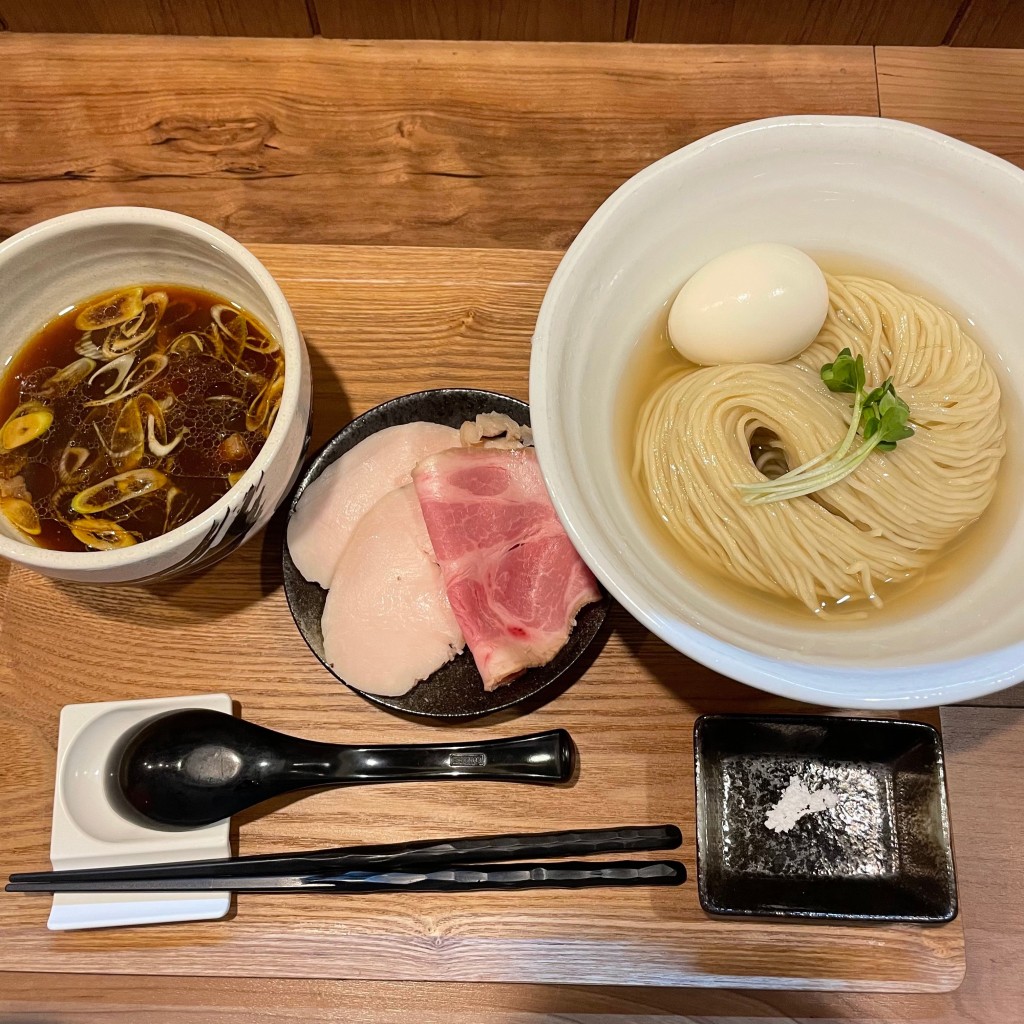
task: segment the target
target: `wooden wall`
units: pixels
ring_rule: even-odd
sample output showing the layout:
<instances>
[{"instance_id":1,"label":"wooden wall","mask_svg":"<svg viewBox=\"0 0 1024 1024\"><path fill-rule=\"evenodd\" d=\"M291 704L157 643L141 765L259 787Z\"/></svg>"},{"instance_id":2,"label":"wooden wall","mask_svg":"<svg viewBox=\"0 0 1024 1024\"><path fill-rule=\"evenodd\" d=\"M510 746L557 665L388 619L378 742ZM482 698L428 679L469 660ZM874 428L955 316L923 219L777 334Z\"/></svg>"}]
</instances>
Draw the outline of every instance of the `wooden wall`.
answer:
<instances>
[{"instance_id":1,"label":"wooden wall","mask_svg":"<svg viewBox=\"0 0 1024 1024\"><path fill-rule=\"evenodd\" d=\"M0 31L259 36L297 37L314 35L356 39L395 39L589 41L909 45L1024 47L1024 0L0 0Z\"/></svg>"}]
</instances>

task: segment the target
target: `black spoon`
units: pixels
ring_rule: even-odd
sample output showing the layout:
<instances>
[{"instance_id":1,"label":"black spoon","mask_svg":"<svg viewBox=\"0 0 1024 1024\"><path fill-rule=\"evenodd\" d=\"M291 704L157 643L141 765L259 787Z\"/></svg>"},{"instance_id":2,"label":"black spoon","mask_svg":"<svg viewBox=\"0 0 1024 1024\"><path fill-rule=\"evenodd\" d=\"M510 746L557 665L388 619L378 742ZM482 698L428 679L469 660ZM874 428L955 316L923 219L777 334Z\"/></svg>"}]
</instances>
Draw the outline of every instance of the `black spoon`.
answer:
<instances>
[{"instance_id":1,"label":"black spoon","mask_svg":"<svg viewBox=\"0 0 1024 1024\"><path fill-rule=\"evenodd\" d=\"M568 732L559 729L532 735L474 743L351 746L314 742L282 734L214 710L192 709L156 715L125 736L112 753L107 775L109 799L122 815L152 829L182 830L206 826L273 797L297 790L355 784L462 778L483 780L552 783L569 781L576 767L576 750Z\"/></svg>"}]
</instances>

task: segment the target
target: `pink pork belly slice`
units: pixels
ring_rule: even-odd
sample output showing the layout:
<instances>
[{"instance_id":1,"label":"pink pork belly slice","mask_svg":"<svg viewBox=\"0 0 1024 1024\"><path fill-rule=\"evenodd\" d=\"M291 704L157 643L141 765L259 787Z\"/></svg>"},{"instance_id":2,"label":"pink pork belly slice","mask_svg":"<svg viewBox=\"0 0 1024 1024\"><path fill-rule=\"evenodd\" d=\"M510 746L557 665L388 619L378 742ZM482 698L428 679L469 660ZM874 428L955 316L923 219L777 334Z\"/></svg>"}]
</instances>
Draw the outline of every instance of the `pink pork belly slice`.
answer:
<instances>
[{"instance_id":1,"label":"pink pork belly slice","mask_svg":"<svg viewBox=\"0 0 1024 1024\"><path fill-rule=\"evenodd\" d=\"M450 449L427 458L414 469L413 479L426 527L444 578L449 601L488 691L531 668L549 663L565 644L579 609L601 597L596 579L574 549L558 519L546 491L534 449Z\"/></svg>"},{"instance_id":2,"label":"pink pork belly slice","mask_svg":"<svg viewBox=\"0 0 1024 1024\"><path fill-rule=\"evenodd\" d=\"M324 470L304 491L289 522L287 533L288 550L299 572L309 581L328 588L340 557L361 517L389 491L411 483L411 472L416 464L429 455L460 444L459 431L453 428L431 422L415 422L386 428L360 442Z\"/></svg>"},{"instance_id":3,"label":"pink pork belly slice","mask_svg":"<svg viewBox=\"0 0 1024 1024\"><path fill-rule=\"evenodd\" d=\"M341 554L328 593L322 618L325 659L347 683L369 693L394 696L404 694L462 651L465 642L446 595L443 578L434 556L414 489L411 484L388 492L361 518Z\"/></svg>"}]
</instances>

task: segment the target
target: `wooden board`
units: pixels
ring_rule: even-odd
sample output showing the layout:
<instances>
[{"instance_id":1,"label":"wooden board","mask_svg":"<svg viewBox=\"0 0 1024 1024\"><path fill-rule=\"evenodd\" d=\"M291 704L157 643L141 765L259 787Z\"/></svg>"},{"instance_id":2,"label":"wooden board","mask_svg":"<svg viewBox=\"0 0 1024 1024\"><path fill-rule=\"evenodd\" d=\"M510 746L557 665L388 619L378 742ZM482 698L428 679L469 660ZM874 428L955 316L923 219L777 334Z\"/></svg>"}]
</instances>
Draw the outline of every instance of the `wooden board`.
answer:
<instances>
[{"instance_id":1,"label":"wooden board","mask_svg":"<svg viewBox=\"0 0 1024 1024\"><path fill-rule=\"evenodd\" d=\"M329 981L293 979L190 978L186 997L179 978L82 975L0 974L0 1015L34 1014L56 1021L74 1020L78 1024L208 1024L215 1014L219 1024L293 1024L298 1020L374 1024L568 1024L708 1024L779 1024L796 1020L827 1024L847 1021L859 1024L1017 1024L1024 999L1024 977L1019 970L1018 951L1024 940L1024 890L1008 882L1019 870L1019 823L1024 820L1024 789L1015 784L1016 765L1024 745L1024 713L1015 710L946 708L941 716L960 871L959 886L965 909L968 969L963 986L951 994L903 994L515 985Z\"/></svg>"},{"instance_id":2,"label":"wooden board","mask_svg":"<svg viewBox=\"0 0 1024 1024\"><path fill-rule=\"evenodd\" d=\"M1024 47L1024 8L1019 0L969 0L950 40L953 46L1017 48Z\"/></svg>"},{"instance_id":3,"label":"wooden board","mask_svg":"<svg viewBox=\"0 0 1024 1024\"><path fill-rule=\"evenodd\" d=\"M964 906L965 926L971 933L968 955L969 982L956 994L961 1020L1010 1023L1019 1020L1024 1000L1024 975L1020 970L1020 950L1024 944L1024 889L1017 882L1022 850L1021 827L1024 822L1024 788L1020 784L1016 761L1024 747L1024 708L951 707L941 711L951 813L961 893L971 892L975 897Z\"/></svg>"},{"instance_id":4,"label":"wooden board","mask_svg":"<svg viewBox=\"0 0 1024 1024\"><path fill-rule=\"evenodd\" d=\"M21 32L159 34L239 36L277 36L300 37L313 35L313 29L305 0L77 0L73 4L62 0L0 0L0 16L12 30Z\"/></svg>"},{"instance_id":5,"label":"wooden board","mask_svg":"<svg viewBox=\"0 0 1024 1024\"><path fill-rule=\"evenodd\" d=\"M249 241L564 248L608 193L646 164L711 131L752 118L795 112L877 113L871 49L648 47L589 44L348 43L334 40L266 40L166 39L63 37L51 40L11 32L0 39L0 238L43 218L83 207L124 203L164 207L203 218ZM146 67L125 89L125 67Z\"/></svg>"},{"instance_id":6,"label":"wooden board","mask_svg":"<svg viewBox=\"0 0 1024 1024\"><path fill-rule=\"evenodd\" d=\"M1014 758L1024 746L1024 719L1010 709L986 710L983 721L949 708L943 713L968 959L967 979L957 992L943 995L779 992L624 987L343 981L215 976L197 978L19 973L0 973L0 1018L107 1024L114 1019L130 1024L204 1024L213 1019L230 1024L282 1024L302 1020L418 1024L536 1024L571 1021L588 1024L636 1024L640 1021L679 1024L712 1018L719 1024L812 1019L823 1024L840 1020L868 1024L966 1024L1017 1024L1024 999L1024 978L1017 963L1024 909L1019 900L1020 828L1024 815L1012 777ZM1024 134L1023 105L1007 87L1015 54L973 54L950 73L960 79L941 93L942 103L957 111L957 130L996 138L1009 151ZM900 117L895 104L907 93L917 104L937 88L933 67L945 51L908 52L899 79L885 82L886 113ZM0 209L33 222L47 213L32 210L32 197L16 201L22 183L0 185ZM222 181L195 175L190 183L212 210L221 210ZM97 180L79 195L81 206L109 200L116 186ZM39 119L27 117L26 145L49 145ZM14 100L25 105L31 93L0 93L0 132ZM984 699L984 703L1024 703L1024 685ZM375 214L399 242L403 239L386 206L376 205ZM579 59L594 73L597 58L584 47ZM672 92L665 88L651 101L671 108ZM620 128L609 115L598 130L614 134ZM963 119L963 95L970 94L970 122ZM927 115L938 122L944 109L936 102ZM54 40L36 37L41 55ZM0 149L0 168L10 150L7 138ZM0 62L0 83L6 82L7 66ZM226 42L223 60L232 60Z\"/></svg>"},{"instance_id":7,"label":"wooden board","mask_svg":"<svg viewBox=\"0 0 1024 1024\"><path fill-rule=\"evenodd\" d=\"M503 0L499 4L488 0L314 0L321 33L328 38L365 39L516 40L610 42L626 40L630 0Z\"/></svg>"},{"instance_id":8,"label":"wooden board","mask_svg":"<svg viewBox=\"0 0 1024 1024\"><path fill-rule=\"evenodd\" d=\"M962 0L852 0L736 0L695 0L683 4L675 0L639 0L634 40L641 42L780 44L936 45L943 42L962 4Z\"/></svg>"},{"instance_id":9,"label":"wooden board","mask_svg":"<svg viewBox=\"0 0 1024 1024\"><path fill-rule=\"evenodd\" d=\"M935 48L931 49L879 47L876 55L881 116L916 122L990 151L1021 166L1024 162L1024 51ZM1024 683L970 703L991 706L1024 706Z\"/></svg>"},{"instance_id":10,"label":"wooden board","mask_svg":"<svg viewBox=\"0 0 1024 1024\"><path fill-rule=\"evenodd\" d=\"M1024 50L936 48L928 49L879 47L876 53L880 109L881 115L915 122L956 137L1024 166Z\"/></svg>"},{"instance_id":11,"label":"wooden board","mask_svg":"<svg viewBox=\"0 0 1024 1024\"><path fill-rule=\"evenodd\" d=\"M65 703L228 689L254 721L313 738L343 742L402 742L441 736L499 736L563 725L574 734L583 761L579 783L567 790L495 784L411 784L324 793L284 804L270 817L245 816L238 835L241 853L456 834L676 821L688 840L680 855L693 868L694 804L691 731L695 715L708 710L772 711L794 706L726 680L673 652L617 608L601 655L569 691L533 713L443 729L393 718L339 687L306 650L286 610L279 573L280 523L201 578L151 588L94 588L48 581L16 568L0 571L0 820L4 820L9 871L45 864L58 710ZM435 896L243 898L229 922L54 935L44 929L48 900L6 894L0 904L0 969L123 973L773 987L927 992L953 989L963 977L963 929L959 922L937 928L762 924L706 918L692 882L676 890ZM315 440L322 440L353 415L392 395L431 386L477 384L525 397L530 334L541 296L558 257L544 253L270 247L257 250L282 284L310 345L315 377Z\"/></svg>"}]
</instances>

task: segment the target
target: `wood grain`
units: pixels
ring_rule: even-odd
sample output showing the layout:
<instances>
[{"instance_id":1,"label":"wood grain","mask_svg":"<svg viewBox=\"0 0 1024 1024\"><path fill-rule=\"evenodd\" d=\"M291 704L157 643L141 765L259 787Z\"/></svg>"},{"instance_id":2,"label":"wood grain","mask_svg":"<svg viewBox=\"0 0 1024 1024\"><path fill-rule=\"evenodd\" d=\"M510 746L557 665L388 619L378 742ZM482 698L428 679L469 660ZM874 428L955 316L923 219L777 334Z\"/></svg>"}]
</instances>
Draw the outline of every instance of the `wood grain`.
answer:
<instances>
[{"instance_id":1,"label":"wood grain","mask_svg":"<svg viewBox=\"0 0 1024 1024\"><path fill-rule=\"evenodd\" d=\"M967 706L1005 708L1024 708L1024 684L1017 685L990 695L970 701L964 702Z\"/></svg>"},{"instance_id":2,"label":"wood grain","mask_svg":"<svg viewBox=\"0 0 1024 1024\"><path fill-rule=\"evenodd\" d=\"M948 787L961 892L975 893L975 901L967 900L962 913L972 938L968 950L969 985L965 985L958 1002L970 1019L1007 1022L1018 1019L1024 1000L1024 976L1021 972L1019 951L1024 943L1024 890L1016 881L1024 845L1020 831L1024 818L1024 793L1015 764L1024 740L1024 709L955 708L942 708L944 746L949 772Z\"/></svg>"},{"instance_id":3,"label":"wood grain","mask_svg":"<svg viewBox=\"0 0 1024 1024\"><path fill-rule=\"evenodd\" d=\"M880 109L883 116L916 122L964 140L1024 167L1024 51L950 48L917 49L880 47L876 52Z\"/></svg>"},{"instance_id":4,"label":"wood grain","mask_svg":"<svg viewBox=\"0 0 1024 1024\"><path fill-rule=\"evenodd\" d=\"M95 33L307 37L314 33L304 0L133 0L76 0L75 4L60 0L0 0L0 17L13 31L53 33Z\"/></svg>"},{"instance_id":5,"label":"wood grain","mask_svg":"<svg viewBox=\"0 0 1024 1024\"><path fill-rule=\"evenodd\" d=\"M0 238L46 217L82 207L123 203L159 206L201 217L249 241L564 248L602 200L641 166L711 131L746 119L791 112L877 113L874 73L870 49L625 47L611 44L349 43L333 40L233 40L165 38L156 49L146 39L66 37L43 44L35 37L12 32L0 36ZM142 61L148 71L124 90L124 68Z\"/></svg>"},{"instance_id":6,"label":"wood grain","mask_svg":"<svg viewBox=\"0 0 1024 1024\"><path fill-rule=\"evenodd\" d=\"M776 0L767 4L762 0L699 0L685 4L672 0L639 0L635 36L636 42L750 44L934 45L942 43L963 0L859 0Z\"/></svg>"},{"instance_id":7,"label":"wood grain","mask_svg":"<svg viewBox=\"0 0 1024 1024\"><path fill-rule=\"evenodd\" d=\"M55 934L45 931L46 900L6 896L0 903L0 967L7 969L129 973L550 982L943 991L959 985L963 968L963 932L959 922L932 930L901 926L850 929L778 923L759 926L704 917L693 883L671 891L477 894L467 901L426 894L345 899L311 896L298 906L273 895L245 898L231 922L116 931ZM64 703L212 691L228 686L246 716L285 731L337 742L403 742L441 734L437 728L388 716L337 685L306 650L286 610L279 572L281 524L199 578L151 588L100 588L56 583L12 567L6 586L0 640L7 664L0 665L0 807L10 871L45 863L58 710ZM238 841L243 852L486 832L670 821L694 835L692 728L695 715L706 709L767 711L793 705L723 679L672 651L617 608L601 656L574 687L523 717L490 718L443 734L505 735L563 725L574 735L584 768L571 790L480 785L411 784L320 793L243 823ZM388 397L434 384L474 384L525 397L532 325L556 256L542 253L268 247L259 250L293 306L312 353L316 441L345 420ZM693 866L691 838L681 854Z\"/></svg>"},{"instance_id":8,"label":"wood grain","mask_svg":"<svg viewBox=\"0 0 1024 1024\"><path fill-rule=\"evenodd\" d=\"M881 115L919 123L961 139L1024 167L1024 52L1008 50L926 49L880 47L876 52ZM1024 707L1024 684L969 703L975 705ZM1013 4L1024 18L1024 6Z\"/></svg>"},{"instance_id":9,"label":"wood grain","mask_svg":"<svg viewBox=\"0 0 1024 1024\"><path fill-rule=\"evenodd\" d=\"M630 0L436 0L314 0L321 31L324 36L347 39L409 39L613 42L626 40Z\"/></svg>"},{"instance_id":10,"label":"wood grain","mask_svg":"<svg viewBox=\"0 0 1024 1024\"><path fill-rule=\"evenodd\" d=\"M91 1024L210 1024L296 1024L307 1021L354 1024L564 1024L839 1024L1019 1024L1019 1015L985 1014L1001 997L980 984L945 995L907 995L593 986L415 983L290 979L188 978L185 997L181 978L70 975L0 974L0 1011L36 1013L37 1017L13 1017L12 1021Z\"/></svg>"},{"instance_id":11,"label":"wood grain","mask_svg":"<svg viewBox=\"0 0 1024 1024\"><path fill-rule=\"evenodd\" d=\"M1019 48L1024 47L1024 7L1019 0L970 0L950 40L953 46Z\"/></svg>"},{"instance_id":12,"label":"wood grain","mask_svg":"<svg viewBox=\"0 0 1024 1024\"><path fill-rule=\"evenodd\" d=\"M214 1016L224 1024L289 1024L299 1021L448 1024L577 1022L581 1024L709 1024L767 1024L812 1019L818 1024L849 1021L859 1024L1017 1024L1024 987L1015 956L1024 938L1024 910L1020 888L1008 884L1020 867L1019 821L1024 820L1024 799L1013 770L1024 743L1024 712L954 708L943 710L942 720L967 940L968 971L961 989L947 995L909 995L473 984L317 981L280 979L189 978L187 998L183 998L181 979L0 973L0 1014L34 1013L77 1024L106 1024L113 1019L130 1024L204 1024Z\"/></svg>"},{"instance_id":13,"label":"wood grain","mask_svg":"<svg viewBox=\"0 0 1024 1024\"><path fill-rule=\"evenodd\" d=\"M854 1020L861 1024L897 1024L914 1021L936 1024L1017 1024L1016 1008L1024 998L1015 960L1024 914L1020 893L1004 883L1018 869L1020 850L1015 824L1024 818L1024 807L1010 768L1024 743L1024 716L1021 712L954 708L943 710L942 721L955 823L969 967L963 987L950 995L899 995L515 985L366 982L281 979L190 978L185 998L180 978L83 975L0 974L0 1013L4 1022L25 1019L18 1013L80 1024L107 1024L112 1018L130 1024L204 1024L214 1016L225 1024L288 1024L299 1021L447 1024L575 1022L582 1024L681 1024L715 1019L716 1024L777 1024L778 1020L813 1019L819 1024Z\"/></svg>"},{"instance_id":14,"label":"wood grain","mask_svg":"<svg viewBox=\"0 0 1024 1024\"><path fill-rule=\"evenodd\" d=\"M943 713L969 969L963 987L951 995L857 994L555 986L409 983L218 977L192 978L50 974L0 974L0 1020L103 1022L202 1024L213 1019L231 1024L265 1024L311 1020L480 1024L483 1020L533 1024L547 1021L628 1024L714 1020L719 1024L812 1019L821 1024L836 1020L891 1024L927 1021L931 1024L1018 1024L1022 977L1013 958L1020 945L1019 925L1024 913L1013 899L1020 862L1020 828L1024 815L1010 766L1024 746L1024 723L1013 711L958 708ZM879 52L885 114L920 120L1011 156L1024 152L1019 55L992 52L946 61L947 51L902 51L893 63L893 50ZM75 74L41 58L64 43L40 38L34 74L18 73L19 92L0 88L0 132L11 116L12 98L30 105L37 84L53 72L61 75L67 89L76 90ZM22 112L20 135L0 136L0 177L12 145L35 147L48 141L42 119L69 116L57 109L74 98L44 91L34 114ZM47 215L46 208L33 208L33 196L54 204L46 189L16 199L24 184L0 185L0 234L13 215L28 224ZM224 216L223 183L199 173L189 180L197 204ZM86 181L77 205L118 201L117 184L99 181L94 199ZM404 240L387 204L374 207L395 242ZM669 87L650 93L652 103L671 108L675 98ZM610 113L594 122L611 136L622 128ZM585 48L590 74L596 76L602 48ZM12 66L0 49L0 87L9 85ZM1009 703L1024 698L1022 687L985 699ZM0 565L0 617L6 600L8 568ZM6 647L0 636L0 676L10 679ZM45 844L40 842L30 855L33 865L45 862ZM212 47L191 70L192 74L216 60ZM353 145L374 144L373 132L350 136ZM341 410L320 409L321 419L341 419ZM534 160L534 173L543 173L544 164ZM977 857L983 869L969 871Z\"/></svg>"}]
</instances>

